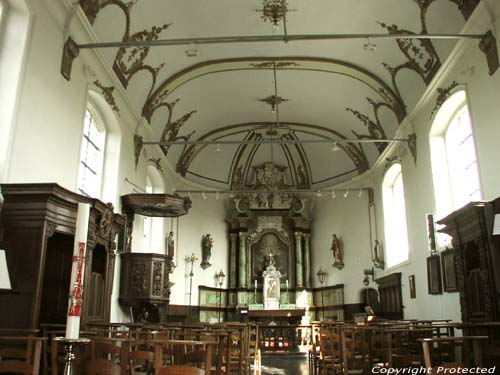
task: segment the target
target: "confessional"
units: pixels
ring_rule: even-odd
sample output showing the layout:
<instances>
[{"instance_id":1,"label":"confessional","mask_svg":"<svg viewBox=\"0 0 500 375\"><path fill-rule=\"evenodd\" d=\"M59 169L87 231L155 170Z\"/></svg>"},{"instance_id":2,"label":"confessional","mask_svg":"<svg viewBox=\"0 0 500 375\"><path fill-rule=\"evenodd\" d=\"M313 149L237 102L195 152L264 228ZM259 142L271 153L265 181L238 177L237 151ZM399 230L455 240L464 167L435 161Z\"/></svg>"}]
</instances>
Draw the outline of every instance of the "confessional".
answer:
<instances>
[{"instance_id":1,"label":"confessional","mask_svg":"<svg viewBox=\"0 0 500 375\"><path fill-rule=\"evenodd\" d=\"M85 264L84 295L82 310L82 324L109 322L114 272L115 255L117 234L123 230L124 218L120 215L115 213L112 205L74 193L54 183L42 184L2 184L4 200L0 221L2 236L0 247L6 250L7 262L12 283L12 290L0 293L0 328L38 328L40 323L64 324L66 320L78 202L91 204Z\"/></svg>"}]
</instances>

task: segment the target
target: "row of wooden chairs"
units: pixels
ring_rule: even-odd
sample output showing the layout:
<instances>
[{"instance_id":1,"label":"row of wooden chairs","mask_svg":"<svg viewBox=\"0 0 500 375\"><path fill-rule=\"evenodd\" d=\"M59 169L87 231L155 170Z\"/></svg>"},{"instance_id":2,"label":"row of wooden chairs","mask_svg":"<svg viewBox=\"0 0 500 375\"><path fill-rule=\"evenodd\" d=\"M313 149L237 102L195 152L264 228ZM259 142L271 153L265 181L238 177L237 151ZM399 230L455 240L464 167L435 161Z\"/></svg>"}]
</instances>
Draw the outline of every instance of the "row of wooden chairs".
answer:
<instances>
[{"instance_id":1,"label":"row of wooden chairs","mask_svg":"<svg viewBox=\"0 0 500 375\"><path fill-rule=\"evenodd\" d=\"M116 325L104 326L94 326L82 332L80 336L90 338L90 344L77 348L76 368L84 369L85 373L104 373L115 374L119 367L120 375L151 374L160 374L163 369L180 366L179 371L187 371L187 367L202 367L205 374L227 375L232 374L242 375L248 372L252 366L260 366L260 351L258 347L258 326L254 324L227 323L212 325L187 325L183 324L164 326L136 326L125 329ZM54 338L64 336L64 326L48 325L43 327L44 338L33 337L32 341L36 342L37 356L29 362L38 364L31 373L38 374L40 359L42 359L42 374L47 375L61 374L64 364L64 347ZM0 356L1 363L7 363L3 359L8 357ZM23 341L19 335L16 339Z\"/></svg>"},{"instance_id":2,"label":"row of wooden chairs","mask_svg":"<svg viewBox=\"0 0 500 375\"><path fill-rule=\"evenodd\" d=\"M374 367L404 368L426 366L432 363L451 363L457 367L456 349L457 345L464 346L466 341L471 341L475 353L470 363L478 363L481 356L480 340L488 340L487 336L454 337L454 329L459 326L439 322L435 324L429 323L398 322L367 325L357 325L332 322L319 322L314 324L312 329L314 341L309 354L311 373L324 375L329 374L371 374Z\"/></svg>"}]
</instances>

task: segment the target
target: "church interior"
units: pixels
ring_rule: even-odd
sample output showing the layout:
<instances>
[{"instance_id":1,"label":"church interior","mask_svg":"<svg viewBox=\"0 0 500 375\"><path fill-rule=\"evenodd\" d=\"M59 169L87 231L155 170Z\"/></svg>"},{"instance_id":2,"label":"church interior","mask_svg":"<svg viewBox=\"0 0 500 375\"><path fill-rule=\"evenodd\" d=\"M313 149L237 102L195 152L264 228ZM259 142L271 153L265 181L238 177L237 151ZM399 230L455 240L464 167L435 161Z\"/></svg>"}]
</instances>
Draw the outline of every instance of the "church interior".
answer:
<instances>
[{"instance_id":1,"label":"church interior","mask_svg":"<svg viewBox=\"0 0 500 375\"><path fill-rule=\"evenodd\" d=\"M495 0L25 0L0 0L0 295L0 373L121 375L260 374L320 375L390 373L495 373L500 364L500 146L499 1Z\"/></svg>"}]
</instances>

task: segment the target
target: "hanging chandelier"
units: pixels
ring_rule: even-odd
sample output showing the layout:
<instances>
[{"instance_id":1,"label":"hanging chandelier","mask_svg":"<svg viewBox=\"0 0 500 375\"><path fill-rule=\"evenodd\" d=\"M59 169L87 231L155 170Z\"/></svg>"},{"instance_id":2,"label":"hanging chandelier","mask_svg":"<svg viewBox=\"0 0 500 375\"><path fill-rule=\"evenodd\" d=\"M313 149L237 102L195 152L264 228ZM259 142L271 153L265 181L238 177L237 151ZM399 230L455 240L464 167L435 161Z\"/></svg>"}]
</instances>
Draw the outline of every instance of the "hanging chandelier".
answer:
<instances>
[{"instance_id":1,"label":"hanging chandelier","mask_svg":"<svg viewBox=\"0 0 500 375\"><path fill-rule=\"evenodd\" d=\"M273 30L278 31L280 26L280 22L285 19L286 14L289 10L288 8L288 4L286 0L262 0L262 9L258 11L262 12L261 18L265 21L268 21L272 23Z\"/></svg>"}]
</instances>

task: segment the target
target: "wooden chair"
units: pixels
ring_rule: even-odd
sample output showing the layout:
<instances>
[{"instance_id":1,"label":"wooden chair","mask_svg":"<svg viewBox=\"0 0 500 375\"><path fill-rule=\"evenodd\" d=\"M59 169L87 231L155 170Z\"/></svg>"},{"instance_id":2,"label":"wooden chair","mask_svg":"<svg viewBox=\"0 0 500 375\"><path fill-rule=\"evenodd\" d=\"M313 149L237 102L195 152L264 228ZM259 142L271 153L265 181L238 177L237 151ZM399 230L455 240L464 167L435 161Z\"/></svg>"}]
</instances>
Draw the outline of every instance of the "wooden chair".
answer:
<instances>
[{"instance_id":1,"label":"wooden chair","mask_svg":"<svg viewBox=\"0 0 500 375\"><path fill-rule=\"evenodd\" d=\"M255 372L260 373L261 365L261 354L259 344L260 340L259 335L259 326L253 323L247 324L247 344L245 361L246 371L249 375L252 364Z\"/></svg>"},{"instance_id":2,"label":"wooden chair","mask_svg":"<svg viewBox=\"0 0 500 375\"><path fill-rule=\"evenodd\" d=\"M482 353L481 342L488 340L488 336L465 336L463 337L451 337L429 338L419 339L418 341L422 343L423 350L426 368L432 368L431 374L437 374L438 368L433 366L432 361L432 352L436 343L439 348L439 344L445 343L447 344L451 343L455 345L464 345L467 341L472 342L472 358L463 358L461 362L444 363L440 363L438 367L445 368L451 368L455 369L467 367L482 367ZM470 351L463 351L465 355Z\"/></svg>"},{"instance_id":3,"label":"wooden chair","mask_svg":"<svg viewBox=\"0 0 500 375\"><path fill-rule=\"evenodd\" d=\"M342 372L342 353L340 329L340 325L337 323L329 324L331 323L324 323L320 325L319 340L320 347L319 350L319 373L322 375L327 375L330 369L332 374L336 374Z\"/></svg>"},{"instance_id":4,"label":"wooden chair","mask_svg":"<svg viewBox=\"0 0 500 375\"><path fill-rule=\"evenodd\" d=\"M154 352L150 351L133 351L128 353L129 375L144 374L149 375L154 373Z\"/></svg>"},{"instance_id":5,"label":"wooden chair","mask_svg":"<svg viewBox=\"0 0 500 375\"><path fill-rule=\"evenodd\" d=\"M43 337L25 336L4 336L0 338L0 373L16 374L24 374L39 375L42 347L42 343L47 339Z\"/></svg>"},{"instance_id":6,"label":"wooden chair","mask_svg":"<svg viewBox=\"0 0 500 375\"><path fill-rule=\"evenodd\" d=\"M212 355L214 348L218 343L214 341L201 341L179 340L154 340L150 342L155 346L155 375L159 375L164 367L163 354L165 349L168 349L173 347L177 347L186 349L191 348L195 350L202 350L204 354L204 370L201 374L211 375L212 363ZM174 360L174 364L164 368L171 368L179 365L175 363L175 357ZM180 365L188 368L191 366Z\"/></svg>"},{"instance_id":7,"label":"wooden chair","mask_svg":"<svg viewBox=\"0 0 500 375\"><path fill-rule=\"evenodd\" d=\"M341 330L342 358L343 370L344 374L371 374L371 370L373 365L370 349L371 338L370 340L371 328L368 326L343 326Z\"/></svg>"},{"instance_id":8,"label":"wooden chair","mask_svg":"<svg viewBox=\"0 0 500 375\"><path fill-rule=\"evenodd\" d=\"M121 375L122 371L122 367L114 362L115 361L104 359L93 359L86 362L84 366L84 373L87 375Z\"/></svg>"},{"instance_id":9,"label":"wooden chair","mask_svg":"<svg viewBox=\"0 0 500 375\"><path fill-rule=\"evenodd\" d=\"M173 365L175 366L165 367L161 368L158 374L159 375L201 375L205 374L204 370L195 367L179 365Z\"/></svg>"}]
</instances>

